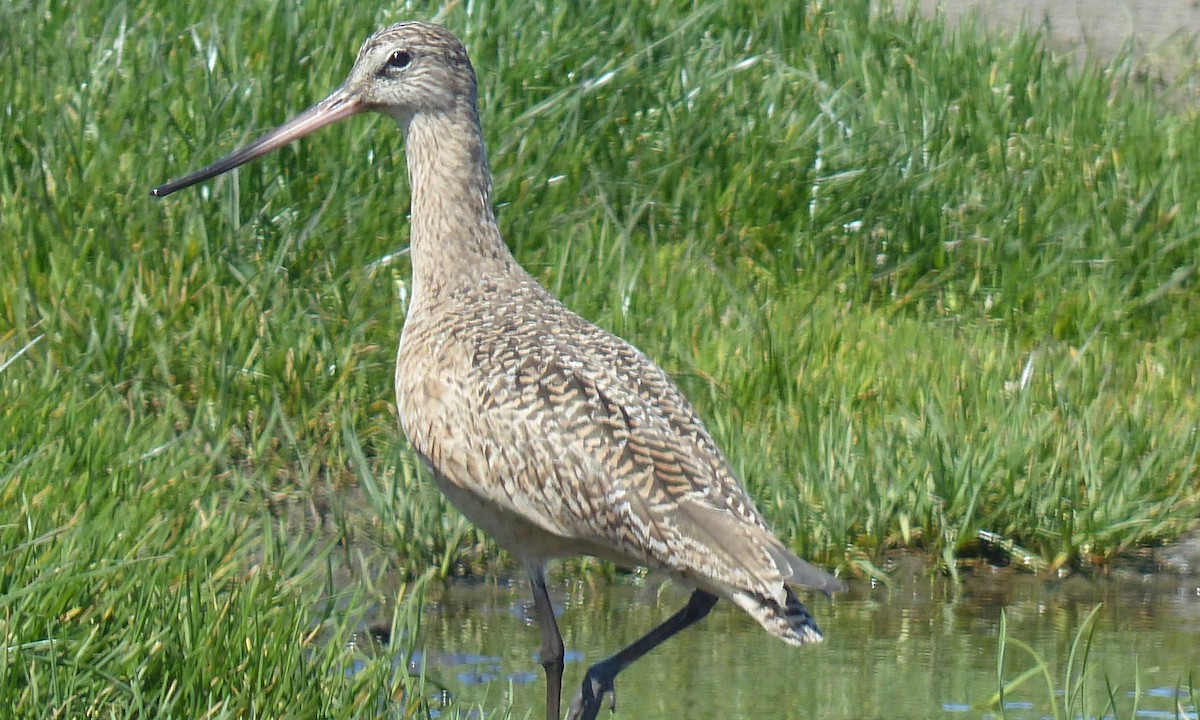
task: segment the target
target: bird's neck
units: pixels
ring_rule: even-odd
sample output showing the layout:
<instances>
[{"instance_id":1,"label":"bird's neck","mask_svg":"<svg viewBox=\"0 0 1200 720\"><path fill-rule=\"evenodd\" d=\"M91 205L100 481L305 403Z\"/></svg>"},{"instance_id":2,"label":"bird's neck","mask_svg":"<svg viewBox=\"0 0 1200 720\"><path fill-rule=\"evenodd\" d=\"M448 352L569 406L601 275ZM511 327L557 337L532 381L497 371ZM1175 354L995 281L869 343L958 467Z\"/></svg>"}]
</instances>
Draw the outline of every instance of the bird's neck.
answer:
<instances>
[{"instance_id":1,"label":"bird's neck","mask_svg":"<svg viewBox=\"0 0 1200 720\"><path fill-rule=\"evenodd\" d=\"M483 272L512 272L518 266L499 233L491 205L492 184L478 118L473 108L464 107L448 113L415 115L404 126L407 160L411 191L411 255L414 300L454 289L462 283L469 283Z\"/></svg>"}]
</instances>

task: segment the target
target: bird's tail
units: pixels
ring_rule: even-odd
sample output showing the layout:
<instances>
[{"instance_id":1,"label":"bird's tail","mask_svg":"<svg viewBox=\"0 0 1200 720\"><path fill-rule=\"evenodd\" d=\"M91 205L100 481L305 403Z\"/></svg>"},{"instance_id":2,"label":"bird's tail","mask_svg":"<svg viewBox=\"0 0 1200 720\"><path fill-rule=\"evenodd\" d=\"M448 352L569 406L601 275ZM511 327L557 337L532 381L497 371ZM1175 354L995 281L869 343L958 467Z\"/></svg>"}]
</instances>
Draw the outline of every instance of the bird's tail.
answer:
<instances>
[{"instance_id":1,"label":"bird's tail","mask_svg":"<svg viewBox=\"0 0 1200 720\"><path fill-rule=\"evenodd\" d=\"M790 644L797 645L823 642L823 637L808 609L800 602L790 588L785 588L785 602L782 606L775 599L745 592L734 593L731 599L767 630Z\"/></svg>"}]
</instances>

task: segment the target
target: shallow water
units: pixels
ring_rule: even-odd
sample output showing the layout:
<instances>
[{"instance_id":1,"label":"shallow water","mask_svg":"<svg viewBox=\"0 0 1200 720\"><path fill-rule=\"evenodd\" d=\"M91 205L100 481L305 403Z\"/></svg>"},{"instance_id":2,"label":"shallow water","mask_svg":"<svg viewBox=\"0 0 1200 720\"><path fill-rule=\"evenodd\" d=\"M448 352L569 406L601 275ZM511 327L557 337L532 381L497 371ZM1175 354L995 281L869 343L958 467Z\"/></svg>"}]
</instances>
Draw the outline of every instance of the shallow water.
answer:
<instances>
[{"instance_id":1,"label":"shallow water","mask_svg":"<svg viewBox=\"0 0 1200 720\"><path fill-rule=\"evenodd\" d=\"M1200 685L1200 580L1156 576L1133 580L1048 582L1008 572L970 579L956 595L950 582L926 579L921 572L890 587L858 583L831 601L817 595L807 600L828 640L822 645L795 649L769 636L737 609L724 602L704 621L668 642L617 678L618 718L993 718L1044 718L1062 714L1065 669L1074 636L1092 608L1100 602L1085 681L1086 717L1115 716L1107 707L1105 680L1112 686L1119 716L1158 718L1174 716L1178 707L1194 719L1197 713L1188 696L1176 698L1176 686ZM530 616L528 584L456 583L431 596L424 613L417 651L407 665L454 699L441 714L448 717L480 705L491 711L511 704L514 717L541 717L545 681L535 655L541 641ZM587 664L611 653L681 607L687 596L677 589L629 578L616 581L561 581L552 592L568 654L563 694L573 694ZM997 692L997 648L1002 609L1007 617L1007 637L1030 644L1048 663L1056 695L1039 674L1006 695L1004 711L987 701ZM1004 675L1009 681L1036 664L1034 659L1010 641Z\"/></svg>"}]
</instances>

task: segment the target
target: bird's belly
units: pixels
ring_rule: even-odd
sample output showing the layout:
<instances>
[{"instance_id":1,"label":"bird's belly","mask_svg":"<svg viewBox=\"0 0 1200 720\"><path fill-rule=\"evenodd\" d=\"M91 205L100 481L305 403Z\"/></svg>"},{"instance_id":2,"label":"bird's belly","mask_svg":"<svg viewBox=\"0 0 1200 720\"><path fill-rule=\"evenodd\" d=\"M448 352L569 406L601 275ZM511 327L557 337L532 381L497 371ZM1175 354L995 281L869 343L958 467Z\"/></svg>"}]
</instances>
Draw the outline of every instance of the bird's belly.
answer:
<instances>
[{"instance_id":1,"label":"bird's belly","mask_svg":"<svg viewBox=\"0 0 1200 720\"><path fill-rule=\"evenodd\" d=\"M401 428L413 448L422 459L445 497L473 523L514 556L538 560L578 554L605 556L603 549L559 530L544 508L536 506L536 499L514 485L518 469L494 457L477 442L472 442L471 424L480 422L480 416L461 406L461 395L447 387L436 372L409 366L407 373L398 365L396 385Z\"/></svg>"},{"instance_id":2,"label":"bird's belly","mask_svg":"<svg viewBox=\"0 0 1200 720\"><path fill-rule=\"evenodd\" d=\"M588 543L551 532L526 519L521 513L507 507L508 503L498 503L490 495L479 492L473 487L451 481L437 468L427 463L439 488L447 499L475 525L485 532L501 547L519 559L545 560L551 558L582 554L602 556L606 554L601 548L597 548Z\"/></svg>"}]
</instances>

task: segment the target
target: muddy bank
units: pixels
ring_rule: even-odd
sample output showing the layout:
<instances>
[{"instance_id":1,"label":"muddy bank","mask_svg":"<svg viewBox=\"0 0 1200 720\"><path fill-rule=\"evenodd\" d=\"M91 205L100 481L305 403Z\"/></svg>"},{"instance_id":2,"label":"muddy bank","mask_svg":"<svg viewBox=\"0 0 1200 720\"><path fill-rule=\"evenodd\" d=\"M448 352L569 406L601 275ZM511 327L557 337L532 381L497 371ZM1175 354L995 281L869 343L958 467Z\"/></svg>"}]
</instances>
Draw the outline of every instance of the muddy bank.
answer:
<instances>
[{"instance_id":1,"label":"muddy bank","mask_svg":"<svg viewBox=\"0 0 1200 720\"><path fill-rule=\"evenodd\" d=\"M1197 51L1197 38L1200 34L1200 3L1195 0L1110 0L1102 3L1075 0L916 0L920 10L931 17L939 10L953 24L975 17L988 29L1002 32L1022 24L1046 30L1049 48L1080 63L1088 57L1104 62L1109 61L1127 48L1131 49L1138 75L1160 91L1182 83L1189 99L1200 98L1197 75L1200 58Z\"/></svg>"},{"instance_id":2,"label":"muddy bank","mask_svg":"<svg viewBox=\"0 0 1200 720\"><path fill-rule=\"evenodd\" d=\"M919 0L918 4L922 11L931 15L940 7L947 18L955 22L975 14L991 29L1005 29L1024 22L1027 26L1045 26L1055 48L1092 52L1104 58L1115 56L1129 41L1138 53L1151 53L1169 43L1192 39L1200 30L1200 4L1192 0L1124 0L1101 2L1061 0Z\"/></svg>"}]
</instances>

